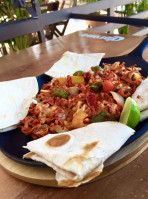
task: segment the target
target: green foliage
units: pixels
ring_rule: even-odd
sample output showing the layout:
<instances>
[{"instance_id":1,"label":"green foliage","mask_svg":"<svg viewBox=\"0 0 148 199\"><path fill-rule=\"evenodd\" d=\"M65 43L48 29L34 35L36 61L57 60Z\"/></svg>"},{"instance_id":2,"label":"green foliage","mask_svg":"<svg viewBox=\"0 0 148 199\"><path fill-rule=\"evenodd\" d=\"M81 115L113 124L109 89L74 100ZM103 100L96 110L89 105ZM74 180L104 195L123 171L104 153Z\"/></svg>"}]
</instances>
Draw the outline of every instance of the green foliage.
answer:
<instances>
[{"instance_id":1,"label":"green foliage","mask_svg":"<svg viewBox=\"0 0 148 199\"><path fill-rule=\"evenodd\" d=\"M101 0L86 0L87 3L91 3L96 2Z\"/></svg>"},{"instance_id":2,"label":"green foliage","mask_svg":"<svg viewBox=\"0 0 148 199\"><path fill-rule=\"evenodd\" d=\"M118 29L120 35L121 34L128 34L129 25L125 25L127 26L124 26Z\"/></svg>"},{"instance_id":3,"label":"green foliage","mask_svg":"<svg viewBox=\"0 0 148 199\"><path fill-rule=\"evenodd\" d=\"M137 2L126 5L122 7L122 11L120 13L122 17L127 17L132 15L143 11L148 10L148 0L143 0L139 3ZM129 25L127 25L118 29L120 35L121 34L128 34L129 30Z\"/></svg>"},{"instance_id":4,"label":"green foliage","mask_svg":"<svg viewBox=\"0 0 148 199\"><path fill-rule=\"evenodd\" d=\"M6 22L15 20L24 19L30 16L29 12L26 9L22 9L18 8L14 10L11 3L11 0L0 0L0 23L6 23ZM15 52L18 50L24 49L30 46L34 40L30 35L26 35L19 37L15 38L2 42L1 41L0 51L2 55L7 55L8 53Z\"/></svg>"},{"instance_id":5,"label":"green foliage","mask_svg":"<svg viewBox=\"0 0 148 199\"><path fill-rule=\"evenodd\" d=\"M99 1L102 1L100 0L79 0L80 4L82 2L91 3Z\"/></svg>"},{"instance_id":6,"label":"green foliage","mask_svg":"<svg viewBox=\"0 0 148 199\"><path fill-rule=\"evenodd\" d=\"M137 12L141 12L147 10L148 10L148 0L143 0L143 1L139 3L139 5L137 9Z\"/></svg>"}]
</instances>

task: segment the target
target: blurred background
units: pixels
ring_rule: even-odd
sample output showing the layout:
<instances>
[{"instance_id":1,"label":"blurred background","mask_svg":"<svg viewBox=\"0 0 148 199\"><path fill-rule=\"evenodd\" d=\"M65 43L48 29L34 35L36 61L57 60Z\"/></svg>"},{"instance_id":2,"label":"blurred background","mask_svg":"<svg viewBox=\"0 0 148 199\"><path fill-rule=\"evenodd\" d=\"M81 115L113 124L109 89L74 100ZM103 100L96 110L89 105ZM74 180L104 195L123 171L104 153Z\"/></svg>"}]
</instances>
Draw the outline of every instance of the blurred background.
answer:
<instances>
[{"instance_id":1,"label":"blurred background","mask_svg":"<svg viewBox=\"0 0 148 199\"><path fill-rule=\"evenodd\" d=\"M99 26L103 27L107 22L95 22L91 21L81 20L69 19L71 20L65 20L59 23L48 25L44 27L45 40L50 40L60 36L66 35L79 30L86 30L92 28L98 27ZM26 35L0 42L0 57L16 51L24 49L37 44L40 42L39 39L38 34L36 32ZM26 8L13 8L13 0L0 0L0 24L4 24L4 23L22 19L26 19L31 16ZM54 12L60 10L91 3L98 1L96 0L54 0L56 1L50 0L39 0L40 10L42 14ZM128 4L115 7L112 10L112 16L123 17L129 17L138 13L148 10L148 0L140 0L142 1L137 1ZM125 26L119 27L114 29L111 33L120 34L131 34L143 28L144 27L135 27L127 25L123 25ZM108 15L107 8L102 10L97 10L99 11L91 14L98 15ZM26 0L27 6L32 6L31 0ZM147 32L143 34L147 36ZM125 1L126 3L129 1Z\"/></svg>"}]
</instances>

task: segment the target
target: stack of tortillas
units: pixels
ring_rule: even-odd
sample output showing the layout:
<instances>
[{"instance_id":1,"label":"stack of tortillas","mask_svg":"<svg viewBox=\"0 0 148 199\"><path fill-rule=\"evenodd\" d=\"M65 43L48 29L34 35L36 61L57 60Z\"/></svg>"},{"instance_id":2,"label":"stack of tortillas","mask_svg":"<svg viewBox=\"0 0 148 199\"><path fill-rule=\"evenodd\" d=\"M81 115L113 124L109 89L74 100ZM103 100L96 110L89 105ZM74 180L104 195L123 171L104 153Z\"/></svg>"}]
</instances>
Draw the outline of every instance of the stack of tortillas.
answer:
<instances>
[{"instance_id":1,"label":"stack of tortillas","mask_svg":"<svg viewBox=\"0 0 148 199\"><path fill-rule=\"evenodd\" d=\"M48 70L45 74L49 75L49 76L57 78L61 77L65 77L68 75L72 75L77 71L83 70L81 71L86 72L90 71L91 67L94 66L99 65L102 58L105 54L106 53L95 53L83 54L79 54L72 52L67 51L67 52L64 53L60 60L55 63L52 67L52 68Z\"/></svg>"},{"instance_id":2,"label":"stack of tortillas","mask_svg":"<svg viewBox=\"0 0 148 199\"><path fill-rule=\"evenodd\" d=\"M28 158L45 163L47 165L52 168L57 172L55 177L57 181L59 186L71 187L75 187L87 182L91 180L97 176L101 173L103 169L103 165L104 161L119 149L134 132L134 130L125 125L118 122L112 122L108 122L94 123L82 128L76 129L65 133L55 134L50 134L42 138L29 142L26 147L30 152L23 157Z\"/></svg>"},{"instance_id":3,"label":"stack of tortillas","mask_svg":"<svg viewBox=\"0 0 148 199\"><path fill-rule=\"evenodd\" d=\"M25 118L28 112L29 107L32 102L38 91L38 84L36 78L37 77L25 77L27 78L15 79L17 80L6 81L0 82L0 93L1 97L0 110L0 132L2 132L10 130L16 128L18 123L23 119Z\"/></svg>"}]
</instances>

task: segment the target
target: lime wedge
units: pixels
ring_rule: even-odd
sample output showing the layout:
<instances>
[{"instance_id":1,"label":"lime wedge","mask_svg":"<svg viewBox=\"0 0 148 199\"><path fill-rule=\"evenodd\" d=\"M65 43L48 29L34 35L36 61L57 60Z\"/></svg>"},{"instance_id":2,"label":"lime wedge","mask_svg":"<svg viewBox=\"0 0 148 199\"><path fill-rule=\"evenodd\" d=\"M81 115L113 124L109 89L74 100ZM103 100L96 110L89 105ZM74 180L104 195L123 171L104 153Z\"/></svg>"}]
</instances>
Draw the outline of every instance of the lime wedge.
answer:
<instances>
[{"instance_id":1,"label":"lime wedge","mask_svg":"<svg viewBox=\"0 0 148 199\"><path fill-rule=\"evenodd\" d=\"M121 114L119 122L120 122L127 125L128 126L132 128L135 128L136 127L140 120L140 111L138 106L136 102L130 97L129 96L126 100L122 111Z\"/></svg>"}]
</instances>

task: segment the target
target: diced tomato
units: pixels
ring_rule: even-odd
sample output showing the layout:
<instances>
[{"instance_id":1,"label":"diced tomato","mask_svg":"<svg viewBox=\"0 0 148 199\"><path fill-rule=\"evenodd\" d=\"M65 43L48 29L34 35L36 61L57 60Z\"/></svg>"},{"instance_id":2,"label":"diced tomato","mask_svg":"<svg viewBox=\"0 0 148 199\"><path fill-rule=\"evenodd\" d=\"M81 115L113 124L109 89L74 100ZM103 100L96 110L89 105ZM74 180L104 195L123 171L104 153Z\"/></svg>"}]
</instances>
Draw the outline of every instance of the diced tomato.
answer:
<instances>
[{"instance_id":1,"label":"diced tomato","mask_svg":"<svg viewBox=\"0 0 148 199\"><path fill-rule=\"evenodd\" d=\"M114 90L114 86L115 87L113 83L111 82L113 81L108 80L104 80L103 85L103 90L105 93L109 93L110 91Z\"/></svg>"},{"instance_id":2,"label":"diced tomato","mask_svg":"<svg viewBox=\"0 0 148 199\"><path fill-rule=\"evenodd\" d=\"M86 99L88 106L96 106L97 102L98 95L93 93L89 91L86 93Z\"/></svg>"}]
</instances>

